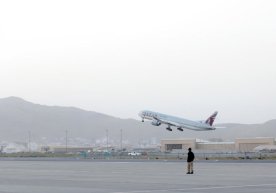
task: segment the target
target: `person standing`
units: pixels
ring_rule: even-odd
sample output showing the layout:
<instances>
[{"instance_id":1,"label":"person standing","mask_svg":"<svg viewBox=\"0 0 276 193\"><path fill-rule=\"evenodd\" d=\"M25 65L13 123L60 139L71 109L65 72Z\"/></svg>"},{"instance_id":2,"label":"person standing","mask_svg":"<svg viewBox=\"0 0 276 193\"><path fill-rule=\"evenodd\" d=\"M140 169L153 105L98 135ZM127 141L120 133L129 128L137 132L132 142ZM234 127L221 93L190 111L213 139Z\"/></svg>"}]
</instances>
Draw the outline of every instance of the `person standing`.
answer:
<instances>
[{"instance_id":1,"label":"person standing","mask_svg":"<svg viewBox=\"0 0 276 193\"><path fill-rule=\"evenodd\" d=\"M191 148L188 148L189 153L188 151L187 164L187 174L193 174L193 165L194 157L195 159L194 153L193 153Z\"/></svg>"}]
</instances>

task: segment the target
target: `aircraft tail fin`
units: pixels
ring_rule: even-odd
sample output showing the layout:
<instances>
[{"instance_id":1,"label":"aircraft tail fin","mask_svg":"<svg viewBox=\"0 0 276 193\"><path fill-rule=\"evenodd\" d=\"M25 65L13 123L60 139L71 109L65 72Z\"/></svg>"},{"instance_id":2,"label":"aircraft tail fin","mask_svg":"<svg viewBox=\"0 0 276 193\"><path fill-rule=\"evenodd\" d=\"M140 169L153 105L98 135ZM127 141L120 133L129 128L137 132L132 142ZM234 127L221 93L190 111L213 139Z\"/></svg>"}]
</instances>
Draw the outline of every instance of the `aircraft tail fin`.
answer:
<instances>
[{"instance_id":1,"label":"aircraft tail fin","mask_svg":"<svg viewBox=\"0 0 276 193\"><path fill-rule=\"evenodd\" d=\"M215 119L218 113L216 110L205 122L207 124L211 126L212 126Z\"/></svg>"}]
</instances>

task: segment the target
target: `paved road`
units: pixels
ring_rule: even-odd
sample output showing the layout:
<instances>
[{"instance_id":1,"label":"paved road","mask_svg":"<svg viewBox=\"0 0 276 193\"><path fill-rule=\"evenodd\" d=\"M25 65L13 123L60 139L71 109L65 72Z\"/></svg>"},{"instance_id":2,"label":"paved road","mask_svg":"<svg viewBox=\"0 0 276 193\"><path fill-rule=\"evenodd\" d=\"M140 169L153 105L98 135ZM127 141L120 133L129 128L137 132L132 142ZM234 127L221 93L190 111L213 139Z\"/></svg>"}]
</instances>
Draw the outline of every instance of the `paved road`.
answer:
<instances>
[{"instance_id":1,"label":"paved road","mask_svg":"<svg viewBox=\"0 0 276 193\"><path fill-rule=\"evenodd\" d=\"M197 193L212 193L216 191L224 193L276 193L276 163L219 163L201 162L195 163L195 175L186 175L186 167L185 162L117 162L75 161L0 161L0 193L103 193L178 193L182 192Z\"/></svg>"}]
</instances>

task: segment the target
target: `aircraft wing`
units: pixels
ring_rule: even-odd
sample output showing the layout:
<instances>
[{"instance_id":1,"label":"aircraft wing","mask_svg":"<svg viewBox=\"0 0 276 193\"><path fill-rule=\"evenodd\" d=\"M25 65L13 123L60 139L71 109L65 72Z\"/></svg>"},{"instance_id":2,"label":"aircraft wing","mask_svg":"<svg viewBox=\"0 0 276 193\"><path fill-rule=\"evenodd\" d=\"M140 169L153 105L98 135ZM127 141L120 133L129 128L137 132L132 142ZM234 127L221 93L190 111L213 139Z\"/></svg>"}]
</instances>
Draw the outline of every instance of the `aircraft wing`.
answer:
<instances>
[{"instance_id":1,"label":"aircraft wing","mask_svg":"<svg viewBox=\"0 0 276 193\"><path fill-rule=\"evenodd\" d=\"M161 119L154 116L153 118L158 121L162 123L162 124L166 124L171 126L180 127L182 126L179 124L179 123L171 121L167 119Z\"/></svg>"}]
</instances>

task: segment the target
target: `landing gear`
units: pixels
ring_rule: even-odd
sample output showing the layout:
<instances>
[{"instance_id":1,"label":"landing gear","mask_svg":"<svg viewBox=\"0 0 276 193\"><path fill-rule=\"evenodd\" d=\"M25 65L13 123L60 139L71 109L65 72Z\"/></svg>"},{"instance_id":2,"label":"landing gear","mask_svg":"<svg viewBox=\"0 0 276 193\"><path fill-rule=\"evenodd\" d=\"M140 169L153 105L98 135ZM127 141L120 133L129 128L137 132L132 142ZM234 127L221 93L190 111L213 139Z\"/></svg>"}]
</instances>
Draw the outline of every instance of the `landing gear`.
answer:
<instances>
[{"instance_id":1,"label":"landing gear","mask_svg":"<svg viewBox=\"0 0 276 193\"><path fill-rule=\"evenodd\" d=\"M140 120L143 122L144 122L144 119Z\"/></svg>"},{"instance_id":2,"label":"landing gear","mask_svg":"<svg viewBox=\"0 0 276 193\"><path fill-rule=\"evenodd\" d=\"M183 129L180 127L178 128L176 129L183 132Z\"/></svg>"},{"instance_id":3,"label":"landing gear","mask_svg":"<svg viewBox=\"0 0 276 193\"><path fill-rule=\"evenodd\" d=\"M166 130L171 131L173 130L171 129L169 125L166 129Z\"/></svg>"}]
</instances>

